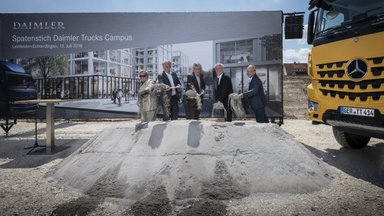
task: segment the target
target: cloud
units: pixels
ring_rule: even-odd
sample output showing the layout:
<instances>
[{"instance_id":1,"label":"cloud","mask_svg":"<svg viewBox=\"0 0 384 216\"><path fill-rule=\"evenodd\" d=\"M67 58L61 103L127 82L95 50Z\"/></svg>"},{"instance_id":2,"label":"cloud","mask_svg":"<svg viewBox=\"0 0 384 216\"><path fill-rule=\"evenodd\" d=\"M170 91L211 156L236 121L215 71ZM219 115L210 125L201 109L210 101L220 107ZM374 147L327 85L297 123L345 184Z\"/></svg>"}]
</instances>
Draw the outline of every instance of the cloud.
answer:
<instances>
[{"instance_id":1,"label":"cloud","mask_svg":"<svg viewBox=\"0 0 384 216\"><path fill-rule=\"evenodd\" d=\"M300 63L306 63L308 59L308 55L309 49L307 48L302 48L300 49L284 49L283 52L283 62L286 63L291 63L295 62Z\"/></svg>"},{"instance_id":2,"label":"cloud","mask_svg":"<svg viewBox=\"0 0 384 216\"><path fill-rule=\"evenodd\" d=\"M198 62L203 65L202 66L204 70L208 70L213 67L212 63L213 51L213 42L211 41L199 41L201 42L197 42L178 44L173 44L173 51L181 51L185 53L187 55L189 64L190 65L194 63Z\"/></svg>"}]
</instances>

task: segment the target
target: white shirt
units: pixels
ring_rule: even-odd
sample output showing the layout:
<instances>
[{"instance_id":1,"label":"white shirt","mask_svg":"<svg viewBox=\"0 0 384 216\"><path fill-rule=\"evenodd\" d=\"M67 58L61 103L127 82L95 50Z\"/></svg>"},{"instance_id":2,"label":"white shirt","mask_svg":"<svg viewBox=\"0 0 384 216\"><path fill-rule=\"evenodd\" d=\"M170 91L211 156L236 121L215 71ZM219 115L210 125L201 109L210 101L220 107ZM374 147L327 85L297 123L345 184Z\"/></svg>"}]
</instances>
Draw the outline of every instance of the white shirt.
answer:
<instances>
[{"instance_id":1,"label":"white shirt","mask_svg":"<svg viewBox=\"0 0 384 216\"><path fill-rule=\"evenodd\" d=\"M218 77L217 75L218 81L217 85L218 84L219 85L222 77L224 73L220 74Z\"/></svg>"},{"instance_id":2,"label":"white shirt","mask_svg":"<svg viewBox=\"0 0 384 216\"><path fill-rule=\"evenodd\" d=\"M200 76L195 75L195 77L197 81L200 91L201 89Z\"/></svg>"},{"instance_id":3,"label":"white shirt","mask_svg":"<svg viewBox=\"0 0 384 216\"><path fill-rule=\"evenodd\" d=\"M176 89L174 88L175 86L173 80L173 78L170 71L168 74L167 72L164 73L167 75L168 79L170 82L172 89L172 96L176 95Z\"/></svg>"},{"instance_id":4,"label":"white shirt","mask_svg":"<svg viewBox=\"0 0 384 216\"><path fill-rule=\"evenodd\" d=\"M247 77L249 78L248 89L250 88L250 84L252 80L253 76L251 77Z\"/></svg>"}]
</instances>

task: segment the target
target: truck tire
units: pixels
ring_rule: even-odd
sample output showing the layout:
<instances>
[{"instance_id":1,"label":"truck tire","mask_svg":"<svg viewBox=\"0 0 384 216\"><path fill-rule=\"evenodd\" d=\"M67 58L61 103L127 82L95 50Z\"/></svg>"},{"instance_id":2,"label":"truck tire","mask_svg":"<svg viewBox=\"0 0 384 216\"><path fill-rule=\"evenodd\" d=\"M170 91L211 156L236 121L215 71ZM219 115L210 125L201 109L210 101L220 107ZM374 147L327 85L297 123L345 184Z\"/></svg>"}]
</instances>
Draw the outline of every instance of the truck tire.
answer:
<instances>
[{"instance_id":1,"label":"truck tire","mask_svg":"<svg viewBox=\"0 0 384 216\"><path fill-rule=\"evenodd\" d=\"M340 130L335 127L333 127L333 132L334 136L339 144L346 148L359 149L361 149L367 146L368 142L370 141L370 137L363 136L354 134L351 134Z\"/></svg>"}]
</instances>

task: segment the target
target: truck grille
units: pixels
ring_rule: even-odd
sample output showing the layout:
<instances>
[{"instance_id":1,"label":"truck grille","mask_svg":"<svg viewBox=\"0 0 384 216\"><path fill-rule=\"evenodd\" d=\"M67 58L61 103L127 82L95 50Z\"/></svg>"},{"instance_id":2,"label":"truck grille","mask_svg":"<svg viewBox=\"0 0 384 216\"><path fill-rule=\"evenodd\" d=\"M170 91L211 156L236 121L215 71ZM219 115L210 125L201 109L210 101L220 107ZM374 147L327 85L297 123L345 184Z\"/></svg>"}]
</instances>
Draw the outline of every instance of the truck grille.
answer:
<instances>
[{"instance_id":1,"label":"truck grille","mask_svg":"<svg viewBox=\"0 0 384 216\"><path fill-rule=\"evenodd\" d=\"M334 67L341 68L343 65L344 64L348 62L349 61L339 61L341 62L336 62L328 63L320 64L316 65L320 68L318 69L324 69L324 67L327 67L329 69Z\"/></svg>"},{"instance_id":2,"label":"truck grille","mask_svg":"<svg viewBox=\"0 0 384 216\"><path fill-rule=\"evenodd\" d=\"M365 101L370 97L375 101L379 100L381 96L384 96L384 92L378 92L360 93L353 93L349 92L335 91L320 89L323 95L326 96L336 97L337 96L342 99L344 99L347 95L349 99L350 100L354 101L357 97L358 98L362 101Z\"/></svg>"},{"instance_id":3,"label":"truck grille","mask_svg":"<svg viewBox=\"0 0 384 216\"><path fill-rule=\"evenodd\" d=\"M319 81L322 87L326 87L327 85L332 88L338 87L339 88L344 88L345 85L346 87L347 85L348 89L354 90L357 85L360 89L368 89L366 88L370 85L373 89L379 89L384 82L384 79L379 79L381 80L373 80L357 82L347 81L341 81L325 80L321 80Z\"/></svg>"},{"instance_id":4,"label":"truck grille","mask_svg":"<svg viewBox=\"0 0 384 216\"><path fill-rule=\"evenodd\" d=\"M362 101L366 101L369 97L374 101L378 101L382 96L384 100L384 64L384 57L375 57L366 59L368 67L367 76L369 73L369 80L353 81L348 77L347 73L348 61L344 61L328 63L318 64L316 65L318 70L317 73L319 77L320 91L324 96L337 97L344 99L346 96L349 100L354 101L357 97Z\"/></svg>"}]
</instances>

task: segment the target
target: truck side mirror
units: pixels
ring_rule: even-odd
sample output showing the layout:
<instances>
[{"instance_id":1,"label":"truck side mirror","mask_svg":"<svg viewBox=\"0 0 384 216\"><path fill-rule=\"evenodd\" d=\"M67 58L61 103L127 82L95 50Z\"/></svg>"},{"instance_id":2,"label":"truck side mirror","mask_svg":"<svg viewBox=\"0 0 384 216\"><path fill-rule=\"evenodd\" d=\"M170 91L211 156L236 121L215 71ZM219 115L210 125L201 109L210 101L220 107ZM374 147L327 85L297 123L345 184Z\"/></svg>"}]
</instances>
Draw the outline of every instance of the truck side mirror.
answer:
<instances>
[{"instance_id":1,"label":"truck side mirror","mask_svg":"<svg viewBox=\"0 0 384 216\"><path fill-rule=\"evenodd\" d=\"M301 39L303 36L303 30L304 28L303 23L304 19L304 15L292 15L290 16L286 16L285 19L285 39Z\"/></svg>"},{"instance_id":2,"label":"truck side mirror","mask_svg":"<svg viewBox=\"0 0 384 216\"><path fill-rule=\"evenodd\" d=\"M309 15L308 23L307 36L307 42L308 44L312 44L314 39L314 23L315 13L316 12L312 11L311 12Z\"/></svg>"}]
</instances>

